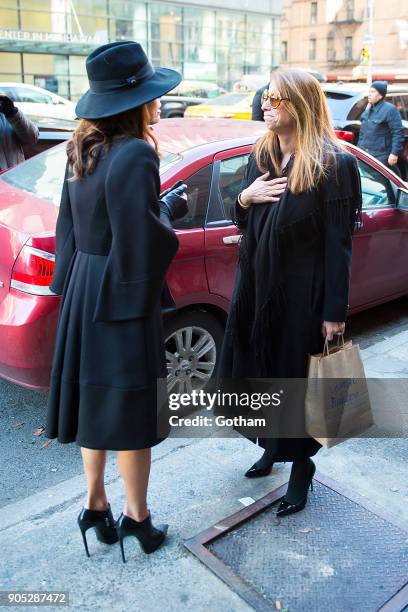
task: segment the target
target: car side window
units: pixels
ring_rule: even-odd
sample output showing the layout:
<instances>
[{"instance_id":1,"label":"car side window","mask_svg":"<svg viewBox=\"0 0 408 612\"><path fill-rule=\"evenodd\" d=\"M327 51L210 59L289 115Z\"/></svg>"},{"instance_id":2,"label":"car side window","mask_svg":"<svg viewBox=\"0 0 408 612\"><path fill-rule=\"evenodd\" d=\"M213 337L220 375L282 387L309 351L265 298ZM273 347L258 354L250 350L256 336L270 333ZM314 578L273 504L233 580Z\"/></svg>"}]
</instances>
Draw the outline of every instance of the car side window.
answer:
<instances>
[{"instance_id":1,"label":"car side window","mask_svg":"<svg viewBox=\"0 0 408 612\"><path fill-rule=\"evenodd\" d=\"M402 119L408 121L408 94L402 94L399 96L400 106L399 111Z\"/></svg>"},{"instance_id":2,"label":"car side window","mask_svg":"<svg viewBox=\"0 0 408 612\"><path fill-rule=\"evenodd\" d=\"M358 164L361 180L363 209L368 209L389 207L393 206L395 198L389 181L385 176L365 162L358 158Z\"/></svg>"},{"instance_id":3,"label":"car side window","mask_svg":"<svg viewBox=\"0 0 408 612\"><path fill-rule=\"evenodd\" d=\"M47 95L28 88L16 88L17 101L24 103L35 103L48 104L52 104L52 96L47 96Z\"/></svg>"},{"instance_id":4,"label":"car side window","mask_svg":"<svg viewBox=\"0 0 408 612\"><path fill-rule=\"evenodd\" d=\"M1 88L0 91L0 95L5 95L10 98L13 102L17 102L18 100L18 98L14 89L10 89L6 87L7 88Z\"/></svg>"},{"instance_id":5,"label":"car side window","mask_svg":"<svg viewBox=\"0 0 408 612\"><path fill-rule=\"evenodd\" d=\"M212 170L212 164L206 166L194 174L189 177L189 179L184 181L187 186L186 192L188 199L188 212L184 217L173 222L174 229L184 229L199 228L204 226L207 210Z\"/></svg>"},{"instance_id":6,"label":"car side window","mask_svg":"<svg viewBox=\"0 0 408 612\"><path fill-rule=\"evenodd\" d=\"M225 159L220 162L220 166L218 187L219 195L223 205L225 219L231 219L233 215L233 208L237 199L248 161L249 153L247 154Z\"/></svg>"},{"instance_id":7,"label":"car side window","mask_svg":"<svg viewBox=\"0 0 408 612\"><path fill-rule=\"evenodd\" d=\"M365 110L367 106L368 101L367 97L365 97L360 100L354 104L347 117L348 120L359 120L362 114Z\"/></svg>"},{"instance_id":8,"label":"car side window","mask_svg":"<svg viewBox=\"0 0 408 612\"><path fill-rule=\"evenodd\" d=\"M389 96L388 101L394 105L400 113L401 119L405 119L404 112L404 110L402 102L402 97L399 95L393 95Z\"/></svg>"}]
</instances>

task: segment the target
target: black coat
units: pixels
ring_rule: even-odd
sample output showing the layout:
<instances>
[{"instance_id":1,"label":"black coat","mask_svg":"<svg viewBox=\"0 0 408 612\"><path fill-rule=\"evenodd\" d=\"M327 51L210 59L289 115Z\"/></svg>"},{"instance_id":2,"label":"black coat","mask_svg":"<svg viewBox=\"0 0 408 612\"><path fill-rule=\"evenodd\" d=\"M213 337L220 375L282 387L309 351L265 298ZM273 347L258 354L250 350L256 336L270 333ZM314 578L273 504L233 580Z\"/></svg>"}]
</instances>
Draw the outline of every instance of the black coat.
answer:
<instances>
[{"instance_id":1,"label":"black coat","mask_svg":"<svg viewBox=\"0 0 408 612\"><path fill-rule=\"evenodd\" d=\"M355 215L361 208L361 186L356 160L351 154L339 152L332 170L326 180L313 192L294 195L287 189L277 204L258 204L245 211L236 203L236 221L243 234L235 286L220 358L218 374L220 386L238 385L237 390L242 392L242 382L247 378L290 379L307 379L308 355L321 352L324 341L321 331L322 321L344 321L347 315L352 245L352 234ZM314 455L321 446L307 435L298 438L264 437L257 433L259 445L272 449L275 461L288 461ZM281 410L281 426L293 422L300 424L298 430L304 432L304 400L302 387L284 384L285 395ZM264 172L257 167L255 159L251 154L241 189L244 189ZM265 389L254 386L251 390L260 392ZM264 288L269 286L274 290L268 294ZM277 286L269 281L272 274ZM272 169L269 178L275 178Z\"/></svg>"},{"instance_id":2,"label":"black coat","mask_svg":"<svg viewBox=\"0 0 408 612\"><path fill-rule=\"evenodd\" d=\"M71 183L65 179L56 231L56 264L51 290L62 295L48 406L46 434L64 443L76 441L80 446L99 449L128 450L150 447L160 441L156 426L157 378L166 378L166 368L161 308L163 295L169 307L169 294L165 281L166 272L178 248L178 240L173 230L161 221L158 201L160 188L159 160L152 147L139 138L115 139L111 149L103 151L93 174Z\"/></svg>"}]
</instances>

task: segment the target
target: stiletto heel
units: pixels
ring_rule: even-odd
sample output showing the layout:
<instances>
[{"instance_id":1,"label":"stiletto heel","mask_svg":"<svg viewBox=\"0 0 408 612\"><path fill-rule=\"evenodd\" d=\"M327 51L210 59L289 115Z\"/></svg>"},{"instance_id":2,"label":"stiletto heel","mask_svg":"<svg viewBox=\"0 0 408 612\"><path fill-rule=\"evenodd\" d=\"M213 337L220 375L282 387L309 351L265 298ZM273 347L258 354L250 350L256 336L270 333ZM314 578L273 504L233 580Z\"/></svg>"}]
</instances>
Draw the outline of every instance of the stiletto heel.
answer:
<instances>
[{"instance_id":1,"label":"stiletto heel","mask_svg":"<svg viewBox=\"0 0 408 612\"><path fill-rule=\"evenodd\" d=\"M124 550L123 539L121 536L119 539L120 544L121 552L123 563L126 563L125 555Z\"/></svg>"},{"instance_id":2,"label":"stiletto heel","mask_svg":"<svg viewBox=\"0 0 408 612\"><path fill-rule=\"evenodd\" d=\"M94 527L98 540L107 544L113 544L117 542L118 538L115 521L109 503L107 510L103 511L90 510L83 507L78 517L77 521L81 532L86 553L89 558L90 555L86 537L86 531Z\"/></svg>"},{"instance_id":3,"label":"stiletto heel","mask_svg":"<svg viewBox=\"0 0 408 612\"><path fill-rule=\"evenodd\" d=\"M83 540L84 545L86 552L87 557L90 557L90 555L87 543L86 534L86 528L85 528L80 525L80 528Z\"/></svg>"},{"instance_id":4,"label":"stiletto heel","mask_svg":"<svg viewBox=\"0 0 408 612\"><path fill-rule=\"evenodd\" d=\"M120 544L123 563L126 563L126 561L123 542L125 537L132 536L136 537L145 553L150 554L159 548L164 541L167 533L168 525L159 525L159 529L152 525L150 513L143 521L139 522L122 513L119 518L116 524L117 533Z\"/></svg>"},{"instance_id":5,"label":"stiletto heel","mask_svg":"<svg viewBox=\"0 0 408 612\"><path fill-rule=\"evenodd\" d=\"M307 500L307 491L306 493L305 498L301 502L297 503L289 503L284 496L278 508L276 515L279 517L295 513L301 510L306 506ZM316 470L316 466L312 460L310 460L311 462L309 481L307 489L310 487L313 492L313 477Z\"/></svg>"}]
</instances>

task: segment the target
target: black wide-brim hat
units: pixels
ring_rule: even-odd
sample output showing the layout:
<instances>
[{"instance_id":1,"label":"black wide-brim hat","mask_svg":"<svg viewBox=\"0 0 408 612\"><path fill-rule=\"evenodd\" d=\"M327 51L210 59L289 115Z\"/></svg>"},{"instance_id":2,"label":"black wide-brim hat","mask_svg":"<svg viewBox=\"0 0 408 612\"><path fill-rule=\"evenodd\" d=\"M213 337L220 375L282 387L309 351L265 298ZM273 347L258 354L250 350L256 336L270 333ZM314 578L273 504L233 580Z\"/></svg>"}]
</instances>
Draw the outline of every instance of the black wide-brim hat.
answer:
<instances>
[{"instance_id":1,"label":"black wide-brim hat","mask_svg":"<svg viewBox=\"0 0 408 612\"><path fill-rule=\"evenodd\" d=\"M131 41L122 41L103 45L94 50L86 59L86 66L89 83L89 89L78 101L75 108L77 117L85 119L98 119L113 116L147 103L166 94L177 86L182 81L182 76L176 71L165 68L154 68L148 59L143 49L139 43Z\"/></svg>"}]
</instances>

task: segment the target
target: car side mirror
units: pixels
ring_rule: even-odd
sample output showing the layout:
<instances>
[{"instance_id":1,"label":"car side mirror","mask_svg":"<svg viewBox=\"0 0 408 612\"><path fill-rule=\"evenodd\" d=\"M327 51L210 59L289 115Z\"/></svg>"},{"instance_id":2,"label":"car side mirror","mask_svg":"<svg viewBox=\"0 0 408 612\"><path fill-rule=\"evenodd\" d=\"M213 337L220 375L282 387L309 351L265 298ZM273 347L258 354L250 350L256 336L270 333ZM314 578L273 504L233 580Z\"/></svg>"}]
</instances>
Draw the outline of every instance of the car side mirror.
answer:
<instances>
[{"instance_id":1,"label":"car side mirror","mask_svg":"<svg viewBox=\"0 0 408 612\"><path fill-rule=\"evenodd\" d=\"M396 205L398 209L400 209L408 211L408 189L407 191L400 189L398 191Z\"/></svg>"}]
</instances>

